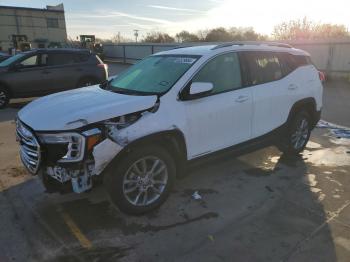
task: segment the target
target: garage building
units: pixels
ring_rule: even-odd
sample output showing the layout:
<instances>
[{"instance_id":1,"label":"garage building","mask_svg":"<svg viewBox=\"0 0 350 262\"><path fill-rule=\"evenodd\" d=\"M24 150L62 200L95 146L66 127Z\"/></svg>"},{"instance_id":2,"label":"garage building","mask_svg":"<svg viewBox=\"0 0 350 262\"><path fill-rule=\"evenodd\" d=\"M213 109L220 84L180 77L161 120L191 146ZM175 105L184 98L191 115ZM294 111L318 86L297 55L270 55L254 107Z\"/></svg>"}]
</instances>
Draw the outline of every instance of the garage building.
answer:
<instances>
[{"instance_id":1,"label":"garage building","mask_svg":"<svg viewBox=\"0 0 350 262\"><path fill-rule=\"evenodd\" d=\"M14 48L19 49L21 45L30 43L32 48L39 48L60 46L64 46L67 40L66 26L64 8L63 4L55 6L48 6L44 9L22 7L0 6L0 49L6 52L10 48Z\"/></svg>"}]
</instances>

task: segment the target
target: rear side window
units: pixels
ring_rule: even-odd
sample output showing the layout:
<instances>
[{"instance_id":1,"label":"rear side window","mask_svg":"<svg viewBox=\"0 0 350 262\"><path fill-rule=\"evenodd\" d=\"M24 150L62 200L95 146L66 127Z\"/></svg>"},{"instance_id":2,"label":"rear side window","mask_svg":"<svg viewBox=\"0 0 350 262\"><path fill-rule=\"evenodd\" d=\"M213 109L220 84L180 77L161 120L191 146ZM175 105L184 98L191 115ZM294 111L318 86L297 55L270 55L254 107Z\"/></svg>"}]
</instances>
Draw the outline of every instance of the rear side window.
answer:
<instances>
[{"instance_id":1,"label":"rear side window","mask_svg":"<svg viewBox=\"0 0 350 262\"><path fill-rule=\"evenodd\" d=\"M281 61L281 64L283 72L283 75L287 75L299 67L312 64L311 58L308 56L298 55L294 55L287 53L281 53L280 52L279 57Z\"/></svg>"},{"instance_id":2,"label":"rear side window","mask_svg":"<svg viewBox=\"0 0 350 262\"><path fill-rule=\"evenodd\" d=\"M64 53L54 53L50 54L49 52L47 60L47 65L51 66L64 65L79 63L84 62L82 61L87 61L88 57L85 57L84 54L80 54Z\"/></svg>"},{"instance_id":3,"label":"rear side window","mask_svg":"<svg viewBox=\"0 0 350 262\"><path fill-rule=\"evenodd\" d=\"M239 59L237 53L229 53L227 54L220 55L209 61L195 76L192 80L192 82L208 82L212 83L214 87L211 93L214 94L236 89L241 87L242 85L240 67Z\"/></svg>"},{"instance_id":4,"label":"rear side window","mask_svg":"<svg viewBox=\"0 0 350 262\"><path fill-rule=\"evenodd\" d=\"M245 52L245 60L248 66L250 77L250 82L252 85L256 85L265 83L278 80L283 77L281 65L279 57L276 53L268 52Z\"/></svg>"}]
</instances>

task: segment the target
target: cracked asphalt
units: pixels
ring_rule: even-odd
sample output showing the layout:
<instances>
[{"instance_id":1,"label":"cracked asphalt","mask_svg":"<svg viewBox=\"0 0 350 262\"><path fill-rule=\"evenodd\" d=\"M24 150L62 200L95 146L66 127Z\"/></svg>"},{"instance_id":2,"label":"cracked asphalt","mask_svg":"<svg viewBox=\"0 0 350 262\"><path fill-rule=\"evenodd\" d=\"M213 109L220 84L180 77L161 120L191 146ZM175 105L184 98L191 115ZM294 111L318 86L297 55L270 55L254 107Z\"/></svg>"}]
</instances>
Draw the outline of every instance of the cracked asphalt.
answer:
<instances>
[{"instance_id":1,"label":"cracked asphalt","mask_svg":"<svg viewBox=\"0 0 350 262\"><path fill-rule=\"evenodd\" d=\"M0 262L15 261L350 261L350 139L338 139L326 128L315 128L305 151L299 157L289 158L283 155L273 146L238 157L228 156L193 167L183 179L178 180L170 197L160 209L141 217L134 217L123 214L110 203L102 186L91 192L82 194L46 194L38 178L28 175L20 163L15 140L13 118L23 103L19 102L0 112ZM350 97L350 85L346 83L328 83L325 97L324 119L345 126L350 119L349 111L339 109L343 102L347 105ZM191 197L195 191L203 198L196 200ZM333 92L340 92L345 95L338 97Z\"/></svg>"}]
</instances>

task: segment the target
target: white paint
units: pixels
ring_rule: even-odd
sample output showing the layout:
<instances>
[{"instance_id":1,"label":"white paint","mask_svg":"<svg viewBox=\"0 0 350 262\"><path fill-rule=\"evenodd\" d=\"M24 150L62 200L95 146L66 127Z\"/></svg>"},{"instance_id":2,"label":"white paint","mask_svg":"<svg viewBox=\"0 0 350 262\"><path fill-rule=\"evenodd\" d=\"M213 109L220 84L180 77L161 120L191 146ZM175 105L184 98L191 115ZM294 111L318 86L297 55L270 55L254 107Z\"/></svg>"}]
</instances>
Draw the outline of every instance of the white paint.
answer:
<instances>
[{"instance_id":1,"label":"white paint","mask_svg":"<svg viewBox=\"0 0 350 262\"><path fill-rule=\"evenodd\" d=\"M95 162L95 174L100 174L111 161L123 148L123 147L114 142L107 138L93 148L93 155Z\"/></svg>"},{"instance_id":2,"label":"white paint","mask_svg":"<svg viewBox=\"0 0 350 262\"><path fill-rule=\"evenodd\" d=\"M200 82L193 82L190 87L190 94L193 95L202 93L211 91L213 89L213 85L212 83Z\"/></svg>"},{"instance_id":3,"label":"white paint","mask_svg":"<svg viewBox=\"0 0 350 262\"><path fill-rule=\"evenodd\" d=\"M18 115L21 121L22 121L36 131L45 131L68 130L75 129L88 124L93 123L134 112L150 108L156 103L157 96L135 96L119 94L104 90L96 86L92 86L58 93L40 98L34 101L19 111Z\"/></svg>"}]
</instances>

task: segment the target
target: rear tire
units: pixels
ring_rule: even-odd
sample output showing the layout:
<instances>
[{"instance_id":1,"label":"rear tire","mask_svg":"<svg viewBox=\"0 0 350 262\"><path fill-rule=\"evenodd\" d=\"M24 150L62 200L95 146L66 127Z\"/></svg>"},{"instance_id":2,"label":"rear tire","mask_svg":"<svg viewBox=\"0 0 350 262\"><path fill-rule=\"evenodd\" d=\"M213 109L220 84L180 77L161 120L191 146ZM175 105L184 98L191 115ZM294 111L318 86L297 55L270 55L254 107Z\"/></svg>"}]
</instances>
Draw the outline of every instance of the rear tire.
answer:
<instances>
[{"instance_id":1,"label":"rear tire","mask_svg":"<svg viewBox=\"0 0 350 262\"><path fill-rule=\"evenodd\" d=\"M0 109L2 109L6 107L7 107L8 104L10 100L10 95L6 88L0 87Z\"/></svg>"},{"instance_id":2,"label":"rear tire","mask_svg":"<svg viewBox=\"0 0 350 262\"><path fill-rule=\"evenodd\" d=\"M176 172L176 168L174 160L167 150L159 146L143 146L131 151L126 156L119 160L115 159L108 168L105 174L105 185L112 201L123 212L134 215L141 215L157 208L166 200L174 183Z\"/></svg>"},{"instance_id":3,"label":"rear tire","mask_svg":"<svg viewBox=\"0 0 350 262\"><path fill-rule=\"evenodd\" d=\"M279 148L284 154L291 155L297 155L303 151L310 137L312 124L310 115L305 111L300 111L294 115L290 121L288 125L288 129L286 133L286 137L284 138L282 143Z\"/></svg>"}]
</instances>

